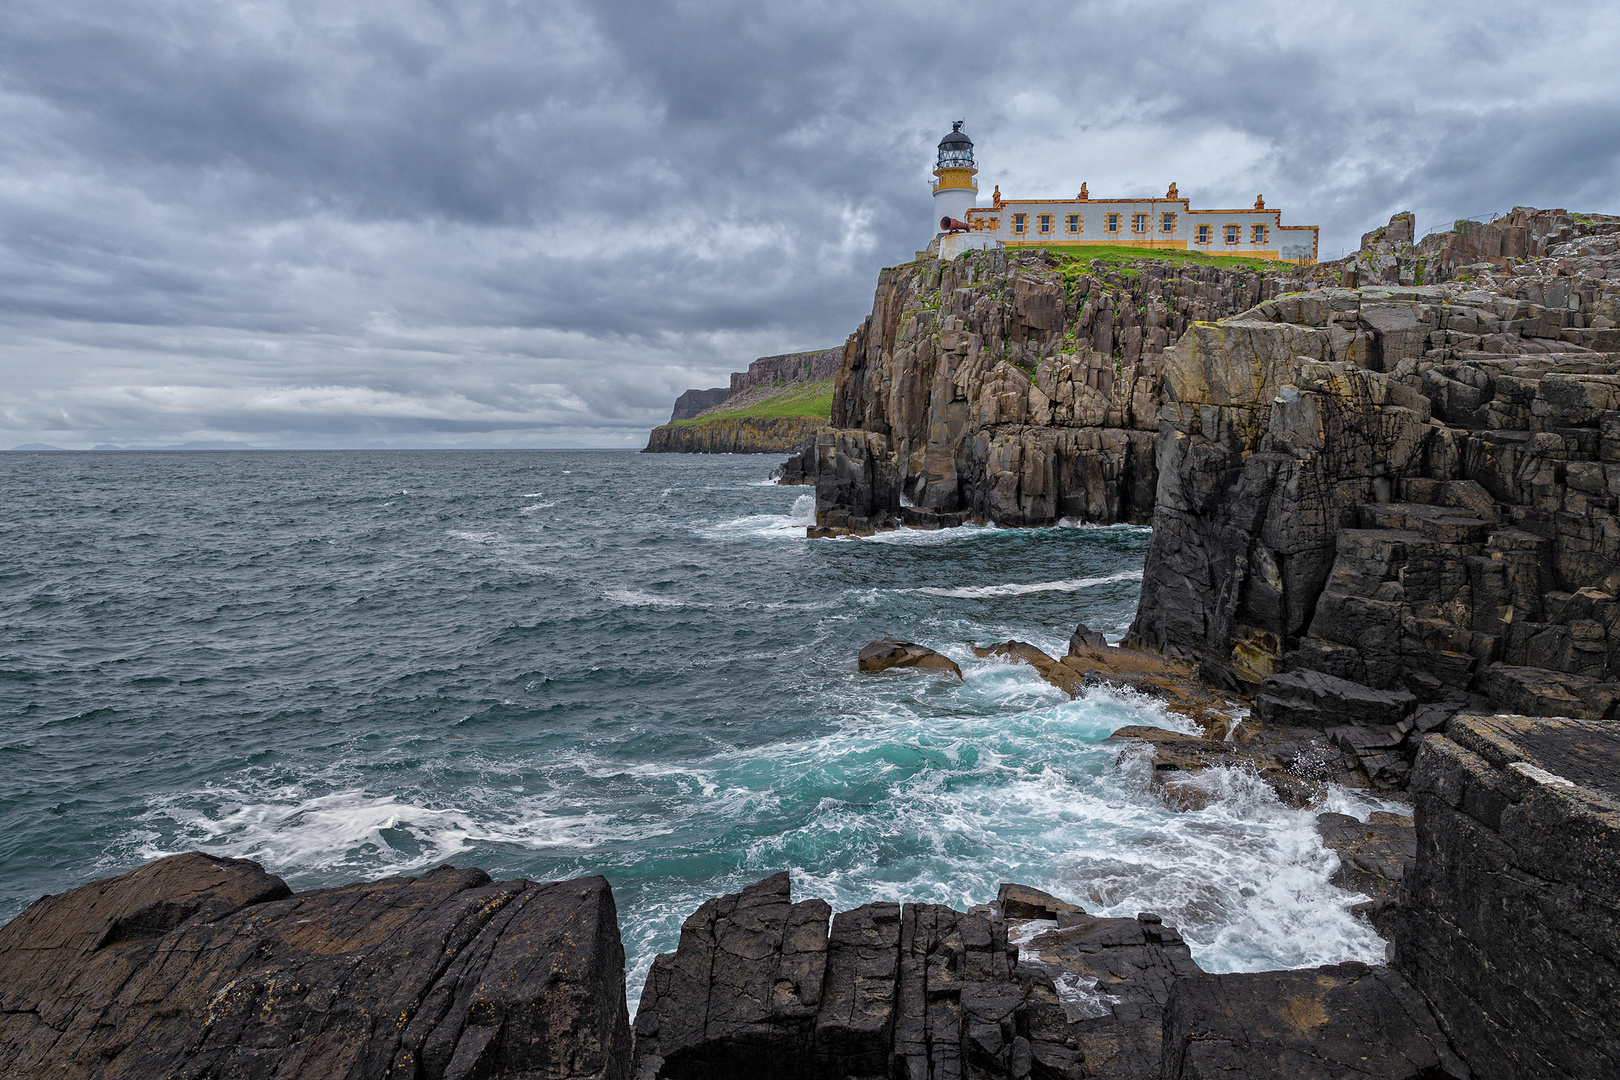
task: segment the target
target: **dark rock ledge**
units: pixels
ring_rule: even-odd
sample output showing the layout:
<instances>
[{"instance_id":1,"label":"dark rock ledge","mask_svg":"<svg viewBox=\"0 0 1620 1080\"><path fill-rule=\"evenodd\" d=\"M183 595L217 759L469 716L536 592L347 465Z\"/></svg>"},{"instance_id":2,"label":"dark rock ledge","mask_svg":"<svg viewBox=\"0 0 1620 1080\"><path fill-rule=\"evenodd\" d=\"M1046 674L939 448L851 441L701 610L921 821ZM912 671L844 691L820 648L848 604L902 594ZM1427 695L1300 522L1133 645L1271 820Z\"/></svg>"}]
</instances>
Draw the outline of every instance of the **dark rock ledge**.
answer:
<instances>
[{"instance_id":1,"label":"dark rock ledge","mask_svg":"<svg viewBox=\"0 0 1620 1080\"><path fill-rule=\"evenodd\" d=\"M0 931L0 1074L8 1078L355 1078L386 1077L457 1080L488 1077L619 1078L628 1076L631 1046L624 996L624 961L611 889L600 876L559 883L494 882L482 870L442 867L417 878L398 878L298 894L253 862L185 853L35 903Z\"/></svg>"}]
</instances>

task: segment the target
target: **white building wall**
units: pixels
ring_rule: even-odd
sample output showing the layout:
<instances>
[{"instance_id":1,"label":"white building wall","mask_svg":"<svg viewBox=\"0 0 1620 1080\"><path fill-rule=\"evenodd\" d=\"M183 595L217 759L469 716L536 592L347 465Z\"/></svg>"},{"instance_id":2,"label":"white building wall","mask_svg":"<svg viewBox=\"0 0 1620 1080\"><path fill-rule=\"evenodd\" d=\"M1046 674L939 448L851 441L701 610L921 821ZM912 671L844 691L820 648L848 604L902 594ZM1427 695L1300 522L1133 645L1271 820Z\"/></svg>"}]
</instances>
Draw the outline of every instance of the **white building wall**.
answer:
<instances>
[{"instance_id":1,"label":"white building wall","mask_svg":"<svg viewBox=\"0 0 1620 1080\"><path fill-rule=\"evenodd\" d=\"M969 188L947 188L935 192L934 197L935 212L932 224L932 231L938 232L940 219L947 216L964 221L969 211L974 208L977 196L977 190Z\"/></svg>"},{"instance_id":2,"label":"white building wall","mask_svg":"<svg viewBox=\"0 0 1620 1080\"><path fill-rule=\"evenodd\" d=\"M1254 255L1289 258L1315 258L1315 227L1282 227L1279 211L1267 209L1193 211L1185 199L1147 199L1143 200L1021 200L1004 202L1000 208L978 207L972 213L974 223L996 223L987 234L1004 243L1095 243L1201 251L1213 254ZM1079 214L1079 232L1069 232L1068 217ZM1051 215L1050 232L1041 232L1041 215ZM1136 231L1136 215L1146 215L1146 231ZM1199 225L1209 225L1207 244L1199 241ZM1024 215L1024 231L1016 231L1016 215ZM1229 225L1237 228L1236 241L1227 240ZM1109 215L1117 215L1117 230L1109 229ZM1172 214L1169 230L1165 229L1164 214ZM1259 240L1254 232L1256 225L1263 229Z\"/></svg>"}]
</instances>

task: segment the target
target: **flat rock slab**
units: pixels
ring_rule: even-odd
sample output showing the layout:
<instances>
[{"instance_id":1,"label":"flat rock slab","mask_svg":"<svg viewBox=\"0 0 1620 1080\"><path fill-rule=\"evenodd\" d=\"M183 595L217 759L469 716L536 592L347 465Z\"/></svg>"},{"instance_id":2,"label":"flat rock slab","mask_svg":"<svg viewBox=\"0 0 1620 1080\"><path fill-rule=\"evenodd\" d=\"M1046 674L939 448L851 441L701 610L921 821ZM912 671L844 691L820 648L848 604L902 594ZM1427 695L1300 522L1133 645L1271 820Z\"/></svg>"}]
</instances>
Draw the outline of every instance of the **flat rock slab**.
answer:
<instances>
[{"instance_id":1,"label":"flat rock slab","mask_svg":"<svg viewBox=\"0 0 1620 1080\"><path fill-rule=\"evenodd\" d=\"M1165 1016L1162 1080L1228 1080L1233 1077L1302 1080L1445 1080L1467 1080L1472 1073L1452 1052L1423 999L1390 969L1352 962L1319 968L1289 971L1192 976L1175 983Z\"/></svg>"},{"instance_id":2,"label":"flat rock slab","mask_svg":"<svg viewBox=\"0 0 1620 1080\"><path fill-rule=\"evenodd\" d=\"M446 867L421 875L296 894L255 863L193 854L165 858L124 875L41 899L0 930L0 1075L22 1078L275 1077L279 1080L408 1076L427 1080L539 1076L615 1080L628 1075L630 1040L624 1000L623 957L611 890L600 876L550 884L493 881L481 870Z\"/></svg>"}]
</instances>

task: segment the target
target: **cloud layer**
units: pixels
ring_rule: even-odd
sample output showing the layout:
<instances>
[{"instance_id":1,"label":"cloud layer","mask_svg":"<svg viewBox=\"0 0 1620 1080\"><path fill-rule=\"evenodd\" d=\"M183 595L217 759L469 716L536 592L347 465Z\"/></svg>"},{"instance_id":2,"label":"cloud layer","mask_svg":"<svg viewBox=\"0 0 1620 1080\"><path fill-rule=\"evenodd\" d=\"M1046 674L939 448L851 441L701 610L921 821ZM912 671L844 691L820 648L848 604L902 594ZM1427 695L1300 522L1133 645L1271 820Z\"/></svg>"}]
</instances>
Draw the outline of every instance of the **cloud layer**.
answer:
<instances>
[{"instance_id":1,"label":"cloud layer","mask_svg":"<svg viewBox=\"0 0 1620 1080\"><path fill-rule=\"evenodd\" d=\"M1417 212L1420 229L1521 204L1620 210L1620 10L1610 4L1071 2L1000 5L402 0L385 5L334 0L12 0L0 23L0 445L245 441L260 446L639 445L685 387L719 385L756 355L837 344L867 312L877 269L905 260L930 236L932 144L960 117L978 145L982 184L1016 196L1158 193L1173 179L1197 205L1246 205L1259 192L1292 223L1320 223L1328 255L1401 208Z\"/></svg>"}]
</instances>

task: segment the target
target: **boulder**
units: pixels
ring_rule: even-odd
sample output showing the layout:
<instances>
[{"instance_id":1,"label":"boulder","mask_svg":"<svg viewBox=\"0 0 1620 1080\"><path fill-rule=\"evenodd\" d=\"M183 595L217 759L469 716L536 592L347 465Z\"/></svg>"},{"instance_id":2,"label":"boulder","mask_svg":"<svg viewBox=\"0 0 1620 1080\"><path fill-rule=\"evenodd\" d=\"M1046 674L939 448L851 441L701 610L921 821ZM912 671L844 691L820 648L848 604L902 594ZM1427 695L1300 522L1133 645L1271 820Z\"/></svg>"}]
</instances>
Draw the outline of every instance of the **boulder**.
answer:
<instances>
[{"instance_id":1,"label":"boulder","mask_svg":"<svg viewBox=\"0 0 1620 1080\"><path fill-rule=\"evenodd\" d=\"M879 672L894 668L919 668L928 670L947 671L962 679L962 671L956 663L940 653L919 644L891 639L884 639L870 644L861 649L858 655L859 670L863 672Z\"/></svg>"},{"instance_id":2,"label":"boulder","mask_svg":"<svg viewBox=\"0 0 1620 1080\"><path fill-rule=\"evenodd\" d=\"M1397 897L1406 865L1416 854L1416 835L1413 818L1385 812L1372 812L1365 823L1349 815L1328 812L1317 815L1317 830L1326 846L1339 854L1340 864L1332 879L1334 884L1348 891L1366 894L1370 899L1354 906L1352 911L1366 916L1382 937L1389 938L1394 932Z\"/></svg>"},{"instance_id":3,"label":"boulder","mask_svg":"<svg viewBox=\"0 0 1620 1080\"><path fill-rule=\"evenodd\" d=\"M492 1077L619 1078L628 1076L630 1035L624 1000L624 961L611 890L600 876L559 883L495 882L480 870L442 867L429 873L297 894L253 863L189 853L160 860L123 875L43 898L0 930L0 1074L10 1077L273 1076L291 1078L418 1076L428 1080Z\"/></svg>"},{"instance_id":4,"label":"boulder","mask_svg":"<svg viewBox=\"0 0 1620 1080\"><path fill-rule=\"evenodd\" d=\"M1084 623L1080 623L1070 638L1069 647L1069 655L1079 654L1083 649L1101 649L1107 647L1107 642L1102 634L1092 630Z\"/></svg>"},{"instance_id":5,"label":"boulder","mask_svg":"<svg viewBox=\"0 0 1620 1080\"><path fill-rule=\"evenodd\" d=\"M1003 883L998 890L997 903L1004 918L1014 920L1056 920L1062 915L1084 915L1084 910L1079 906L1032 887L1018 884Z\"/></svg>"}]
</instances>

